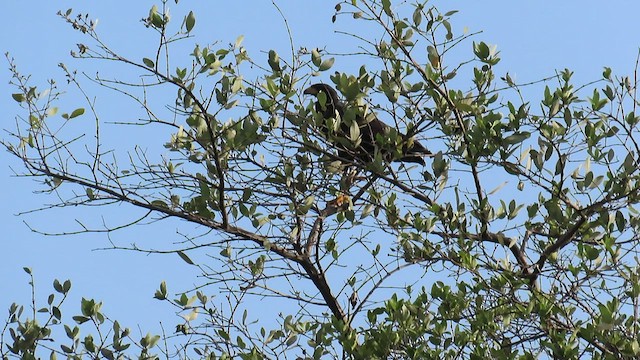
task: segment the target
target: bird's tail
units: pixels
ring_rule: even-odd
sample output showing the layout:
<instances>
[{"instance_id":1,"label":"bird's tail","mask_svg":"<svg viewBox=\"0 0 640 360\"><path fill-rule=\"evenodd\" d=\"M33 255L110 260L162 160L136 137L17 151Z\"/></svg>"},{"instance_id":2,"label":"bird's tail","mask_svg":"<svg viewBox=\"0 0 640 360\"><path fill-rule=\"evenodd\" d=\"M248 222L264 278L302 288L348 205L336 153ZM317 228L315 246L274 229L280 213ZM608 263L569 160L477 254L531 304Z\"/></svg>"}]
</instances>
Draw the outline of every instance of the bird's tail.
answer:
<instances>
[{"instance_id":1,"label":"bird's tail","mask_svg":"<svg viewBox=\"0 0 640 360\"><path fill-rule=\"evenodd\" d=\"M420 164L424 166L425 162L423 158L433 154L429 150L420 143L418 141L414 141L411 147L405 150L403 156L399 160L403 162L416 163Z\"/></svg>"}]
</instances>

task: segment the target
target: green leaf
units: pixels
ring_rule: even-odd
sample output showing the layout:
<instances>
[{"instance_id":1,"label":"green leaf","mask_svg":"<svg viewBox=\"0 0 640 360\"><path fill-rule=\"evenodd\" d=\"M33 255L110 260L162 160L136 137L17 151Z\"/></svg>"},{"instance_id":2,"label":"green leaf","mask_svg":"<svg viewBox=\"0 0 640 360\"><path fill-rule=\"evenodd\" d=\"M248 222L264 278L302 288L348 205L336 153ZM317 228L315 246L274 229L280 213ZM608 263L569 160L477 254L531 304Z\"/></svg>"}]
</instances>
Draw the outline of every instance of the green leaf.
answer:
<instances>
[{"instance_id":1,"label":"green leaf","mask_svg":"<svg viewBox=\"0 0 640 360\"><path fill-rule=\"evenodd\" d=\"M145 337L140 340L140 344L143 348L148 349L154 347L160 339L159 335L152 336L149 332Z\"/></svg>"},{"instance_id":2,"label":"green leaf","mask_svg":"<svg viewBox=\"0 0 640 360\"><path fill-rule=\"evenodd\" d=\"M331 68L333 65L335 61L335 58L330 58L321 62L321 63L318 69L320 70L318 71L325 71Z\"/></svg>"},{"instance_id":3,"label":"green leaf","mask_svg":"<svg viewBox=\"0 0 640 360\"><path fill-rule=\"evenodd\" d=\"M87 195L90 200L94 200L95 199L95 195L93 191L94 190L90 188L86 188L86 193Z\"/></svg>"},{"instance_id":4,"label":"green leaf","mask_svg":"<svg viewBox=\"0 0 640 360\"><path fill-rule=\"evenodd\" d=\"M242 338L239 336L238 335L236 342L237 343L239 348L241 349L245 349L246 347L246 345Z\"/></svg>"},{"instance_id":5,"label":"green leaf","mask_svg":"<svg viewBox=\"0 0 640 360\"><path fill-rule=\"evenodd\" d=\"M190 31L194 28L196 20L195 15L193 11L190 11L188 15L185 20L185 24L187 32L192 32Z\"/></svg>"},{"instance_id":6,"label":"green leaf","mask_svg":"<svg viewBox=\"0 0 640 360\"><path fill-rule=\"evenodd\" d=\"M162 28L164 24L164 21L161 15L157 13L154 13L151 17L151 22L154 27L158 28Z\"/></svg>"},{"instance_id":7,"label":"green leaf","mask_svg":"<svg viewBox=\"0 0 640 360\"><path fill-rule=\"evenodd\" d=\"M145 65L150 68L154 68L154 63L151 59L147 58L143 58L143 60L142 60Z\"/></svg>"},{"instance_id":8,"label":"green leaf","mask_svg":"<svg viewBox=\"0 0 640 360\"><path fill-rule=\"evenodd\" d=\"M33 134L30 132L26 140L26 141L31 148L34 148L35 146L35 141L33 137Z\"/></svg>"},{"instance_id":9,"label":"green leaf","mask_svg":"<svg viewBox=\"0 0 640 360\"><path fill-rule=\"evenodd\" d=\"M70 280L66 280L64 281L62 289L63 293L67 293L71 288L71 284Z\"/></svg>"},{"instance_id":10,"label":"green leaf","mask_svg":"<svg viewBox=\"0 0 640 360\"><path fill-rule=\"evenodd\" d=\"M321 56L318 50L317 49L313 49L311 54L312 56L312 62L314 65L319 67L321 64Z\"/></svg>"},{"instance_id":11,"label":"green leaf","mask_svg":"<svg viewBox=\"0 0 640 360\"><path fill-rule=\"evenodd\" d=\"M73 320L77 322L79 324L81 324L90 320L90 318L83 316L72 316Z\"/></svg>"},{"instance_id":12,"label":"green leaf","mask_svg":"<svg viewBox=\"0 0 640 360\"><path fill-rule=\"evenodd\" d=\"M152 205L156 207L163 208L168 208L167 204L164 201L160 200L155 200L151 202L151 206Z\"/></svg>"},{"instance_id":13,"label":"green leaf","mask_svg":"<svg viewBox=\"0 0 640 360\"><path fill-rule=\"evenodd\" d=\"M286 345L289 346L291 346L297 342L297 335L291 335L286 341Z\"/></svg>"},{"instance_id":14,"label":"green leaf","mask_svg":"<svg viewBox=\"0 0 640 360\"><path fill-rule=\"evenodd\" d=\"M226 104L225 104L224 108L227 110L232 108L236 106L239 102L239 100L237 99L235 100L233 100L233 101Z\"/></svg>"},{"instance_id":15,"label":"green leaf","mask_svg":"<svg viewBox=\"0 0 640 360\"><path fill-rule=\"evenodd\" d=\"M592 108L594 111L598 111L602 109L606 104L609 101L606 99L600 99L600 95L598 90L594 89L593 93L593 97L587 99L589 99L590 100Z\"/></svg>"},{"instance_id":16,"label":"green leaf","mask_svg":"<svg viewBox=\"0 0 640 360\"><path fill-rule=\"evenodd\" d=\"M445 37L447 40L451 40L453 38L453 34L451 30L451 26L449 22L445 20L443 21L442 22L443 27L444 26L447 31L447 33Z\"/></svg>"},{"instance_id":17,"label":"green leaf","mask_svg":"<svg viewBox=\"0 0 640 360\"><path fill-rule=\"evenodd\" d=\"M485 60L489 57L490 53L490 50L487 44L483 42L479 42L481 43L475 43L473 44L474 50L475 55L481 60Z\"/></svg>"},{"instance_id":18,"label":"green leaf","mask_svg":"<svg viewBox=\"0 0 640 360\"><path fill-rule=\"evenodd\" d=\"M434 47L432 46L428 46L427 48L428 58L430 63L432 67L436 69L440 67L440 58L438 53Z\"/></svg>"},{"instance_id":19,"label":"green leaf","mask_svg":"<svg viewBox=\"0 0 640 360\"><path fill-rule=\"evenodd\" d=\"M245 188L243 191L242 200L243 202L247 202L250 198L253 192L253 189L249 188Z\"/></svg>"},{"instance_id":20,"label":"green leaf","mask_svg":"<svg viewBox=\"0 0 640 360\"><path fill-rule=\"evenodd\" d=\"M84 108L77 108L79 109L75 109L69 116L69 119L72 119L76 117L80 116L84 114L85 110Z\"/></svg>"},{"instance_id":21,"label":"green leaf","mask_svg":"<svg viewBox=\"0 0 640 360\"><path fill-rule=\"evenodd\" d=\"M164 22L162 16L158 13L158 9L157 5L153 5L149 12L149 16L147 20L155 27L157 28L161 28L164 24Z\"/></svg>"},{"instance_id":22,"label":"green leaf","mask_svg":"<svg viewBox=\"0 0 640 360\"><path fill-rule=\"evenodd\" d=\"M36 116L33 114L32 113L29 117L29 122L31 127L35 129L39 129L41 125L40 119Z\"/></svg>"},{"instance_id":23,"label":"green leaf","mask_svg":"<svg viewBox=\"0 0 640 360\"><path fill-rule=\"evenodd\" d=\"M193 261L183 252L182 251L178 251L177 253L183 261L190 265L195 265ZM166 288L166 285L165 286Z\"/></svg>"},{"instance_id":24,"label":"green leaf","mask_svg":"<svg viewBox=\"0 0 640 360\"><path fill-rule=\"evenodd\" d=\"M389 0L382 0L383 9L386 15L390 17L394 15L393 14L391 10L391 1Z\"/></svg>"},{"instance_id":25,"label":"green leaf","mask_svg":"<svg viewBox=\"0 0 640 360\"><path fill-rule=\"evenodd\" d=\"M240 35L240 37L239 35L235 42L235 48L241 47L240 46L242 43L244 39L244 35Z\"/></svg>"},{"instance_id":26,"label":"green leaf","mask_svg":"<svg viewBox=\"0 0 640 360\"><path fill-rule=\"evenodd\" d=\"M62 284L59 283L61 282L57 280L59 279L55 279L54 281L53 279L53 286L54 290L60 293L62 293Z\"/></svg>"},{"instance_id":27,"label":"green leaf","mask_svg":"<svg viewBox=\"0 0 640 360\"><path fill-rule=\"evenodd\" d=\"M600 176L595 177L589 186L590 189L593 189L597 187L601 184L604 179L604 176L602 175L598 175Z\"/></svg>"},{"instance_id":28,"label":"green leaf","mask_svg":"<svg viewBox=\"0 0 640 360\"><path fill-rule=\"evenodd\" d=\"M20 103L21 102L25 101L26 98L25 98L24 94L18 93L14 93L16 94L12 94L12 98L16 101Z\"/></svg>"},{"instance_id":29,"label":"green leaf","mask_svg":"<svg viewBox=\"0 0 640 360\"><path fill-rule=\"evenodd\" d=\"M519 132L508 136L504 138L503 142L508 145L518 144L525 140L529 138L531 134L527 132Z\"/></svg>"},{"instance_id":30,"label":"green leaf","mask_svg":"<svg viewBox=\"0 0 640 360\"><path fill-rule=\"evenodd\" d=\"M176 299L175 302L179 305L185 307L188 301L188 298L186 294L184 293L182 293L179 299Z\"/></svg>"},{"instance_id":31,"label":"green leaf","mask_svg":"<svg viewBox=\"0 0 640 360\"><path fill-rule=\"evenodd\" d=\"M361 137L360 129L357 122L353 121L350 127L350 131L349 138L356 146L359 145L360 135Z\"/></svg>"},{"instance_id":32,"label":"green leaf","mask_svg":"<svg viewBox=\"0 0 640 360\"><path fill-rule=\"evenodd\" d=\"M157 289L154 295L154 298L160 300L166 300L167 290L166 282L164 281L162 281L160 285L160 287L158 291Z\"/></svg>"},{"instance_id":33,"label":"green leaf","mask_svg":"<svg viewBox=\"0 0 640 360\"><path fill-rule=\"evenodd\" d=\"M609 100L613 100L615 96L614 97L614 92L612 88L611 88L608 84L604 90L603 88L603 91Z\"/></svg>"},{"instance_id":34,"label":"green leaf","mask_svg":"<svg viewBox=\"0 0 640 360\"><path fill-rule=\"evenodd\" d=\"M224 256L225 257L230 258L232 254L232 250L230 246L227 246L226 248L220 251L220 255Z\"/></svg>"},{"instance_id":35,"label":"green leaf","mask_svg":"<svg viewBox=\"0 0 640 360\"><path fill-rule=\"evenodd\" d=\"M61 312L59 308L55 306L53 306L51 312L52 310L52 313L53 317L59 320L61 319Z\"/></svg>"},{"instance_id":36,"label":"green leaf","mask_svg":"<svg viewBox=\"0 0 640 360\"><path fill-rule=\"evenodd\" d=\"M115 359L114 355L112 351L106 348L102 348L101 347L100 352L106 359L111 360Z\"/></svg>"},{"instance_id":37,"label":"green leaf","mask_svg":"<svg viewBox=\"0 0 640 360\"><path fill-rule=\"evenodd\" d=\"M281 68L279 62L279 55L274 50L270 50L268 54L268 63L273 71L281 71Z\"/></svg>"},{"instance_id":38,"label":"green leaf","mask_svg":"<svg viewBox=\"0 0 640 360\"><path fill-rule=\"evenodd\" d=\"M301 205L298 210L299 214L306 214L314 203L315 201L315 196L311 195L307 197L306 197Z\"/></svg>"},{"instance_id":39,"label":"green leaf","mask_svg":"<svg viewBox=\"0 0 640 360\"><path fill-rule=\"evenodd\" d=\"M219 336L220 336L225 340L229 341L230 337L228 333L224 330L223 329L219 329L217 332Z\"/></svg>"},{"instance_id":40,"label":"green leaf","mask_svg":"<svg viewBox=\"0 0 640 360\"><path fill-rule=\"evenodd\" d=\"M315 196L311 195L304 199L303 206L307 207L311 207L315 200Z\"/></svg>"},{"instance_id":41,"label":"green leaf","mask_svg":"<svg viewBox=\"0 0 640 360\"><path fill-rule=\"evenodd\" d=\"M268 77L266 80L267 84L266 85L268 91L271 96L274 97L277 95L278 91L278 87L274 80Z\"/></svg>"},{"instance_id":42,"label":"green leaf","mask_svg":"<svg viewBox=\"0 0 640 360\"><path fill-rule=\"evenodd\" d=\"M420 24L422 20L422 9L421 7L417 7L413 13L413 20L414 26L419 27Z\"/></svg>"}]
</instances>

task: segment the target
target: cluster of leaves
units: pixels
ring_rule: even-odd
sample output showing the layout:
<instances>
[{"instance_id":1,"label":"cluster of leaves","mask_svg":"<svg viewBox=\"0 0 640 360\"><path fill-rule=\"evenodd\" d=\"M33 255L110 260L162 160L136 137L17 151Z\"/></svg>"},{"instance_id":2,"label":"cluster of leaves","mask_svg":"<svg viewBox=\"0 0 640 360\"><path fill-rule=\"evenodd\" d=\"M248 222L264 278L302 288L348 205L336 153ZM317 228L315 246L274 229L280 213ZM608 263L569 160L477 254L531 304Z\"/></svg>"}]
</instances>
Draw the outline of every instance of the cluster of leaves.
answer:
<instances>
[{"instance_id":1,"label":"cluster of leaves","mask_svg":"<svg viewBox=\"0 0 640 360\"><path fill-rule=\"evenodd\" d=\"M48 294L45 307L39 307L34 279L30 268L23 268L31 279L29 283L32 289L31 312L25 312L24 305L12 304L0 340L0 355L4 360L13 357L24 359L39 359L45 350L49 352L49 359L55 359L59 356L71 359L95 358L116 359L131 354L131 345L141 352L136 356L140 359L157 359L158 355L152 352L161 336L148 334L137 341L132 338L130 328L122 329L118 321L109 321L101 311L102 303L89 299L82 298L80 306L80 314L72 316L72 323L63 317L63 304L67 302L72 283L68 279L62 283L57 280L53 282L54 293ZM8 331L9 338L4 338ZM67 340L62 339L66 336Z\"/></svg>"}]
</instances>

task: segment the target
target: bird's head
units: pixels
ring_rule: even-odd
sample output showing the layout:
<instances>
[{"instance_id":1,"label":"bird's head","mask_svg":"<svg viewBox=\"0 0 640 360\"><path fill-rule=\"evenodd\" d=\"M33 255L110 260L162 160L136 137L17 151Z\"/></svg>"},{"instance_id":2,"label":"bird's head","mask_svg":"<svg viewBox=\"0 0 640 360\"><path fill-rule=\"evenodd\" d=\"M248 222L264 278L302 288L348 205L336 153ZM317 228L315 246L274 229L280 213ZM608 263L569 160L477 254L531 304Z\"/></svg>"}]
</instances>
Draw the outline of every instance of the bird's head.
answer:
<instances>
[{"instance_id":1,"label":"bird's head","mask_svg":"<svg viewBox=\"0 0 640 360\"><path fill-rule=\"evenodd\" d=\"M323 114L325 118L335 117L336 116L335 112L338 111L342 116L342 105L338 97L336 90L327 84L317 83L304 90L303 94L308 95L312 95L317 98L316 107L316 111Z\"/></svg>"},{"instance_id":2,"label":"bird's head","mask_svg":"<svg viewBox=\"0 0 640 360\"><path fill-rule=\"evenodd\" d=\"M304 94L318 96L318 94L322 92L328 97L333 97L337 98L337 93L335 89L328 85L323 83L316 83L304 90Z\"/></svg>"}]
</instances>

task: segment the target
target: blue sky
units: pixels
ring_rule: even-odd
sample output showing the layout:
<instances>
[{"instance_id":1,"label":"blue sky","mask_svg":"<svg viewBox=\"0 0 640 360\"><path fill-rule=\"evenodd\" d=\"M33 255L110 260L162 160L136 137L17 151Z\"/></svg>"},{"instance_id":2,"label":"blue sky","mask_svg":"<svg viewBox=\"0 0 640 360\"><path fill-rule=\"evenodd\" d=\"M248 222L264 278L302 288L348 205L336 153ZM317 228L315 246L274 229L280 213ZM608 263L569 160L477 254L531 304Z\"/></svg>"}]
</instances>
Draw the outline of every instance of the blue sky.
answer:
<instances>
[{"instance_id":1,"label":"blue sky","mask_svg":"<svg viewBox=\"0 0 640 360\"><path fill-rule=\"evenodd\" d=\"M55 202L55 198L33 193L43 188L30 179L13 177L9 166L20 172L20 163L5 152L0 152L0 188L4 189L4 199L0 206L0 222L6 227L0 245L0 314L14 301L26 304L29 298L28 279L21 267L32 267L43 303L53 278L73 280L72 306L78 304L81 296L103 300L106 313L130 326L139 324L142 329L153 328L157 322L157 313L169 313L170 309L151 298L155 289L162 279L183 290L198 282L197 273L175 255L160 256L120 251L95 251L109 246L109 239L121 244L140 243L148 244L178 241L177 223L152 224L122 233L49 237L30 232L25 221L44 231L61 232L76 229L74 220L86 210L78 208L38 212L22 216L14 215ZM457 9L452 25L460 33L465 26L471 32L484 31L473 39L497 45L502 61L498 68L500 76L508 71L517 82L528 82L552 75L556 69L570 68L574 70L577 84L599 79L603 66L610 66L615 73L632 75L640 43L640 27L637 21L640 5L637 1L588 2L580 1L458 1L432 1L442 11ZM133 58L141 58L147 49L153 49L154 39L139 21L154 2L148 1L112 1L106 2L60 1L19 2L13 1L4 5L5 16L0 24L0 50L11 53L22 73L31 75L36 84L44 85L47 78L57 78L62 85L64 76L56 64L64 62L71 67L96 70L97 65L75 61L67 54L82 39L54 14L70 7L99 19L98 28L105 40L120 52ZM205 43L220 40L222 44L233 42L238 35L245 35L244 45L254 58L266 57L263 53L273 48L283 55L288 52L288 37L280 16L270 1L252 1L198 2L183 0L177 6L170 1L175 22L191 9L196 13L197 21L194 41ZM317 1L282 0L277 2L290 23L296 47L324 47L335 53L355 51L353 40L334 31L348 31L353 22L348 19L339 19L335 25L331 23L334 1ZM7 84L10 75L5 59L0 76L0 107L4 110L3 129L12 129L20 109L10 95L15 91ZM140 214L126 205L115 205L90 211L98 224L103 220L110 224ZM99 98L98 102L105 118L117 118L117 111L127 110L109 103L109 98ZM361 65L352 57L338 57L334 70L348 71ZM64 98L71 111L74 99Z\"/></svg>"}]
</instances>

